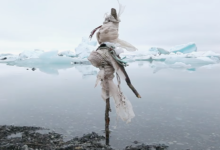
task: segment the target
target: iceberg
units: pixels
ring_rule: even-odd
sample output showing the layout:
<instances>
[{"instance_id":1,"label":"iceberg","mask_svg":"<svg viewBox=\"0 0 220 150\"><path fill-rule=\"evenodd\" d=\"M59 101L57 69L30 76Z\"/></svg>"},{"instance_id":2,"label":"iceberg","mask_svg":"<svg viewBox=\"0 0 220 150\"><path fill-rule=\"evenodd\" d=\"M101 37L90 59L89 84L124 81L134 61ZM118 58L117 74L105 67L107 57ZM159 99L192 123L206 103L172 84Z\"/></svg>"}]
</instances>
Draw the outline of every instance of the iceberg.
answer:
<instances>
[{"instance_id":1,"label":"iceberg","mask_svg":"<svg viewBox=\"0 0 220 150\"><path fill-rule=\"evenodd\" d=\"M153 47L149 49L149 52L151 52L155 54L170 54L170 51L166 50L162 48Z\"/></svg>"},{"instance_id":2,"label":"iceberg","mask_svg":"<svg viewBox=\"0 0 220 150\"><path fill-rule=\"evenodd\" d=\"M0 57L0 63L5 63L15 61L20 58L19 57L19 56L11 54L1 54Z\"/></svg>"},{"instance_id":3,"label":"iceberg","mask_svg":"<svg viewBox=\"0 0 220 150\"><path fill-rule=\"evenodd\" d=\"M58 70L63 69L65 69L73 67L71 64L72 59L68 57L61 57L57 55L58 51L50 51L48 52L44 52L37 57L39 58L32 58L22 59L18 59L14 61L8 62L7 65L14 66L22 67L27 68L36 68L32 70L35 71L33 70L38 69L43 72L48 74L52 74L59 75Z\"/></svg>"},{"instance_id":4,"label":"iceberg","mask_svg":"<svg viewBox=\"0 0 220 150\"><path fill-rule=\"evenodd\" d=\"M175 53L179 52L184 54L194 52L198 51L197 50L197 48L195 43L187 43L189 44L184 44L175 46L170 49L170 52Z\"/></svg>"},{"instance_id":5,"label":"iceberg","mask_svg":"<svg viewBox=\"0 0 220 150\"><path fill-rule=\"evenodd\" d=\"M82 38L82 42L75 48L75 52L76 56L80 59L86 59L87 61L87 58L93 50L97 50L96 49L97 42L95 41L90 41L90 39L86 38Z\"/></svg>"},{"instance_id":6,"label":"iceberg","mask_svg":"<svg viewBox=\"0 0 220 150\"><path fill-rule=\"evenodd\" d=\"M42 50L34 49L36 50L31 50L27 51L27 50L22 52L22 53L19 54L19 59L26 59L33 58L37 58L42 54L45 52Z\"/></svg>"},{"instance_id":7,"label":"iceberg","mask_svg":"<svg viewBox=\"0 0 220 150\"><path fill-rule=\"evenodd\" d=\"M0 63L5 63L8 65L22 67L27 68L31 68L33 71L37 69L45 73L52 74L59 74L59 69L65 69L75 67L83 76L93 75L97 75L97 69L93 68L87 58L93 50L98 49L96 48L97 42L95 41L91 41L87 38L82 38L82 40L77 47L73 50L64 51L58 52L58 50L49 51L45 51L36 49L34 50L24 51L18 55L10 54L0 54ZM138 61L140 66L144 64L139 62L149 61L152 69L153 68L156 72L162 69L166 69L170 68L175 69L186 69L190 71L195 71L197 68L208 65L216 64L220 63L220 54L211 51L201 52L197 52L197 47L195 43L189 43L185 44L179 45L173 47L168 50L161 48L156 47L152 47L148 50L141 50L130 53L129 52L125 52L120 55L123 60L131 63L132 62Z\"/></svg>"},{"instance_id":8,"label":"iceberg","mask_svg":"<svg viewBox=\"0 0 220 150\"><path fill-rule=\"evenodd\" d=\"M69 50L67 51L63 51L58 53L59 56L74 57L76 57L76 55L75 51L71 51Z\"/></svg>"},{"instance_id":9,"label":"iceberg","mask_svg":"<svg viewBox=\"0 0 220 150\"><path fill-rule=\"evenodd\" d=\"M184 44L175 46L171 48L168 50L166 50L162 48L154 47L150 48L147 52L133 56L131 58L130 54L129 57L125 56L127 58L129 58L136 61L148 61L151 63L150 66L154 71L155 72L156 72L162 69L178 69L192 71L196 71L196 69L204 66L217 64L220 63L220 54L211 51L201 52L197 52L197 47L195 43L187 43L189 44Z\"/></svg>"},{"instance_id":10,"label":"iceberg","mask_svg":"<svg viewBox=\"0 0 220 150\"><path fill-rule=\"evenodd\" d=\"M97 69L91 66L88 62L89 61L83 62L82 63L80 59L75 62L79 62L81 63L71 63L74 59L69 56L70 57L64 57L59 55L58 50L55 50L46 52L42 51L35 50L33 51L25 51L19 54L19 55L6 54L2 54L1 53L0 58L8 58L4 60L0 60L0 62L3 62L10 66L15 66L20 67L27 68L27 70L31 70L34 71L38 69L40 71L44 73L53 75L57 75L59 74L59 70L64 69L72 68L74 67L81 73L83 78L90 75L96 75L97 73ZM11 59L8 62L7 59ZM14 58L13 60L10 58Z\"/></svg>"},{"instance_id":11,"label":"iceberg","mask_svg":"<svg viewBox=\"0 0 220 150\"><path fill-rule=\"evenodd\" d=\"M78 71L84 75L82 76L90 75L94 75L97 73L95 69L91 69L91 66L88 68L89 63L87 59L91 51L96 49L97 42L95 41L91 41L87 38L82 38L81 42L75 50L76 51L63 51L58 53L58 50L48 51L46 52L42 50L37 50L39 49L24 51L18 55L8 54L0 54L0 63L5 63L10 66L16 66L20 67L29 68L34 71L34 70L39 69L39 71L49 74L59 75L57 74L59 74L58 70L63 69L71 68L72 67L76 67ZM81 67L86 69L79 69L79 67L75 65L77 64L81 64ZM87 65L87 67L82 67L83 65Z\"/></svg>"},{"instance_id":12,"label":"iceberg","mask_svg":"<svg viewBox=\"0 0 220 150\"><path fill-rule=\"evenodd\" d=\"M168 55L172 53L177 54L185 54L195 52L197 52L197 47L195 43L188 43L186 44L178 45L170 48L169 50L164 50L166 49L156 47L152 47L148 50L151 54L155 55L159 54L159 55L163 54Z\"/></svg>"}]
</instances>

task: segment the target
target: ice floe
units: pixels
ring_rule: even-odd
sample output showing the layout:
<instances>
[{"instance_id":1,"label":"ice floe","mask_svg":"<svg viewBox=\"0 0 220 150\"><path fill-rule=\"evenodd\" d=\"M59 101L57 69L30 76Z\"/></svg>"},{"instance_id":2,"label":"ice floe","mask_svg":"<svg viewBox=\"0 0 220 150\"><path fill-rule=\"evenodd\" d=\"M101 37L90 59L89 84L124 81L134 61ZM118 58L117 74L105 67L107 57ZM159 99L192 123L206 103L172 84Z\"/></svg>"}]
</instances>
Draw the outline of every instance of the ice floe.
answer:
<instances>
[{"instance_id":1,"label":"ice floe","mask_svg":"<svg viewBox=\"0 0 220 150\"><path fill-rule=\"evenodd\" d=\"M81 43L73 50L64 51L58 52L58 50L49 51L37 50L24 51L18 55L10 54L0 54L0 63L5 63L8 65L29 68L33 68L38 69L44 73L53 74L59 74L58 70L63 69L74 67L81 73L86 76L87 75L97 75L97 69L94 69L90 64L87 59L91 52L97 48L97 41L91 41L87 38L82 38ZM185 69L191 71L195 71L197 68L208 65L216 64L220 63L220 54L210 51L205 51L201 52L197 51L197 47L195 43L184 44L175 46L168 49L160 48L156 47L152 47L148 50L142 50L131 53L127 52L120 54L121 58L128 62L141 61L149 61L152 69L156 72L162 69L172 68L173 69Z\"/></svg>"}]
</instances>

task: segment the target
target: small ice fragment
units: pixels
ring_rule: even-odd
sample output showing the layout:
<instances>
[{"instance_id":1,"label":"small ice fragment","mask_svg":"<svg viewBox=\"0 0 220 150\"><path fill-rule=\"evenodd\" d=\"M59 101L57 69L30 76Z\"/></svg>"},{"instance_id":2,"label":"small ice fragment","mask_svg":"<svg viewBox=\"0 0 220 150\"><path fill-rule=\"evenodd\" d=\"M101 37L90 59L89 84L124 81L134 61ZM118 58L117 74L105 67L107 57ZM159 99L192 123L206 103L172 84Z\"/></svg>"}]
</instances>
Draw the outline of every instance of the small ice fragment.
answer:
<instances>
[{"instance_id":1,"label":"small ice fragment","mask_svg":"<svg viewBox=\"0 0 220 150\"><path fill-rule=\"evenodd\" d=\"M83 73L83 78L85 78L87 76L93 75L97 75L98 69L94 67L91 65L76 65L75 67L82 75Z\"/></svg>"}]
</instances>

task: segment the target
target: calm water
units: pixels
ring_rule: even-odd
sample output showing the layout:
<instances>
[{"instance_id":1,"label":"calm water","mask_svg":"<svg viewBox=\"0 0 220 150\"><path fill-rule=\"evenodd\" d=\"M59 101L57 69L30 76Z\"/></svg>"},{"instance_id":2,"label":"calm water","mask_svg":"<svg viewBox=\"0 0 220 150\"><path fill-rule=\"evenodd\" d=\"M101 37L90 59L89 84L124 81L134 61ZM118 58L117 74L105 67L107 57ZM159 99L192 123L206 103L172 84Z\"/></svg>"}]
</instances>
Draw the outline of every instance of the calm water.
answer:
<instances>
[{"instance_id":1,"label":"calm water","mask_svg":"<svg viewBox=\"0 0 220 150\"><path fill-rule=\"evenodd\" d=\"M112 111L110 115L111 120L110 125L111 132L110 143L112 146L119 149L127 145L131 145L134 140L146 143L165 143L169 145L171 150L180 150L189 148L193 150L206 150L211 149L215 150L220 149L220 77L220 65L211 65L194 70L178 69L172 69L166 68L155 71L148 62L130 63L130 66L126 68L133 84L142 96L142 99L137 99L130 89L126 85L124 81L122 87L123 91L130 100L132 104L136 116L131 123L126 124L120 120L117 121L113 103L111 102ZM59 75L47 74L42 72L38 69L34 71L22 67L8 66L4 64L0 64L0 125L12 125L39 126L49 128L65 135L67 139L75 136L94 131L103 134L104 124L104 120L105 104L100 95L100 87L94 88L96 76L89 73L84 73L82 68L87 69L93 67L86 65L80 65L76 67L70 67L64 70L59 70Z\"/></svg>"}]
</instances>

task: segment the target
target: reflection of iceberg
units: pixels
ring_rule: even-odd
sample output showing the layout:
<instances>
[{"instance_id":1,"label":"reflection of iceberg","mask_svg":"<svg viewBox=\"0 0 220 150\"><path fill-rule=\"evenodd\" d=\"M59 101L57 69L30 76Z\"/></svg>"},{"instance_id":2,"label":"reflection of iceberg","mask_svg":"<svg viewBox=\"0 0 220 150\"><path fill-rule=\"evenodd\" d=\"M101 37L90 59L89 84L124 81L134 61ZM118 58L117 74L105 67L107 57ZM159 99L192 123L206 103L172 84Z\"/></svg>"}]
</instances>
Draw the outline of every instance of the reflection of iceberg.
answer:
<instances>
[{"instance_id":1,"label":"reflection of iceberg","mask_svg":"<svg viewBox=\"0 0 220 150\"><path fill-rule=\"evenodd\" d=\"M87 65L84 64L80 65L75 65L75 67L82 75L83 73L83 78L84 78L91 75L97 75L98 70L99 69L94 67L91 65Z\"/></svg>"},{"instance_id":2,"label":"reflection of iceberg","mask_svg":"<svg viewBox=\"0 0 220 150\"><path fill-rule=\"evenodd\" d=\"M185 69L189 70L193 69L191 67L191 65L188 65L184 63L180 62L176 62L172 64L169 64L169 65L163 62L156 62L152 64L151 63L151 68L153 68L153 72L155 73L159 71L159 70L166 69L170 69L168 68L174 69L178 69L183 70L181 69L185 70Z\"/></svg>"},{"instance_id":3,"label":"reflection of iceberg","mask_svg":"<svg viewBox=\"0 0 220 150\"><path fill-rule=\"evenodd\" d=\"M167 59L163 62L158 63L154 62L151 66L154 70L154 72L156 72L162 69L172 68L173 69L186 69L190 71L195 71L197 67L198 68L199 68L203 66L219 63L219 59L215 57L204 57L200 56L202 57L189 57L191 58L183 57L177 57L165 58Z\"/></svg>"}]
</instances>

